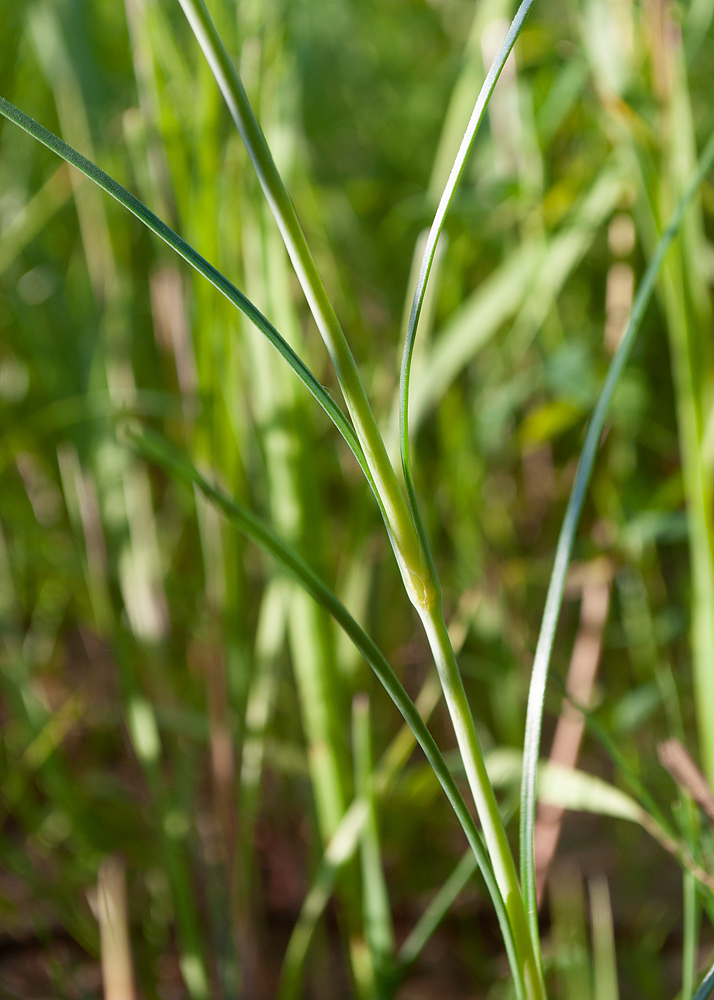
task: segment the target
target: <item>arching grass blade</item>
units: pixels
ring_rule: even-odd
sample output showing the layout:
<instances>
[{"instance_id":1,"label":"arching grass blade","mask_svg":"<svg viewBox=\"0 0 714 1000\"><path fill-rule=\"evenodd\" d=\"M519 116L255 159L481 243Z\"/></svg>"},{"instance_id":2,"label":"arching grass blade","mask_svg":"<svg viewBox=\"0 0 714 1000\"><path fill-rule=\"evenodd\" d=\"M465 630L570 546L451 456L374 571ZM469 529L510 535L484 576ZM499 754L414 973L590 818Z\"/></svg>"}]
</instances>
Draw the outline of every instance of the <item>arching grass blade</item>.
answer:
<instances>
[{"instance_id":1,"label":"arching grass blade","mask_svg":"<svg viewBox=\"0 0 714 1000\"><path fill-rule=\"evenodd\" d=\"M0 97L0 114L20 127L82 173L127 209L216 287L244 315L262 332L295 372L297 376L331 419L356 457L368 480L372 482L371 475L355 433L344 414L302 360L254 304L220 272L137 198L95 164L4 98Z\"/></svg>"},{"instance_id":2,"label":"arching grass blade","mask_svg":"<svg viewBox=\"0 0 714 1000\"><path fill-rule=\"evenodd\" d=\"M408 418L408 402L411 365L417 329L429 277L446 217L467 160L497 81L518 37L534 0L522 0L499 51L489 70L478 96L471 116L438 206L427 240L412 303L403 352L400 376L400 401L399 424L401 458L411 511L427 558L433 567L433 562L425 529L419 508L411 470L409 451Z\"/></svg>"},{"instance_id":3,"label":"arching grass blade","mask_svg":"<svg viewBox=\"0 0 714 1000\"><path fill-rule=\"evenodd\" d=\"M536 783L546 685L551 654L562 602L566 576L576 532L610 403L652 294L658 273L668 250L677 233L687 208L714 160L714 133L703 151L697 169L657 246L635 297L626 331L608 370L607 376L589 425L559 538L535 656L529 693L525 733L521 795L520 845L521 882L534 942L538 939L533 841L536 803Z\"/></svg>"}]
</instances>

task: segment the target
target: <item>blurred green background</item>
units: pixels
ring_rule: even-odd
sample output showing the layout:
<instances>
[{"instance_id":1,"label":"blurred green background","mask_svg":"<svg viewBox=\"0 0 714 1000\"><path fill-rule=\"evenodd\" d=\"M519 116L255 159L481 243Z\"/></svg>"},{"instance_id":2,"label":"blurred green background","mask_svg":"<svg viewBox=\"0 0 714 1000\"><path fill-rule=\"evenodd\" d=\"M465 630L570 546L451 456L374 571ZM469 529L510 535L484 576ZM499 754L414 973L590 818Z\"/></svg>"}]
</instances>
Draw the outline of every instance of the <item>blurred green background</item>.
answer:
<instances>
[{"instance_id":1,"label":"blurred green background","mask_svg":"<svg viewBox=\"0 0 714 1000\"><path fill-rule=\"evenodd\" d=\"M127 416L159 428L296 546L376 639L414 698L421 691L441 747L455 746L450 724L431 689L428 648L391 558L376 506L348 451L272 349L222 298L120 208L8 122L0 130L0 995L18 997L99 997L101 900L126 895L136 989L146 998L311 996L506 997L509 992L495 918L475 876L400 980L381 973L461 858L466 845L430 771L408 742L391 769L380 758L401 729L398 715L359 657L319 611L201 498L138 459L120 432ZM711 0L538 0L499 83L447 223L422 320L413 375L413 462L467 689L486 749L521 747L528 680L555 546L584 431L646 262L714 125L714 36ZM593 724L569 748L580 768L630 790L639 779L707 868L712 848L708 822L658 760L658 744L679 738L714 781L713 358L711 302L714 187L706 182L665 267L613 405L581 526L553 663L543 748L547 755L567 685L593 708ZM210 10L237 64L292 196L396 460L396 384L415 259L482 80L515 10L501 0L214 0ZM0 14L0 92L119 179L246 292L339 398L333 374L235 130L177 3L166 0L4 0ZM569 1000L610 1000L615 962L621 997L671 998L682 985L683 911L690 914L683 945L704 962L712 942L709 899L638 824L581 811L566 814L543 905L544 952L552 996ZM347 862L305 955L280 977L289 937L343 813L374 767L379 862ZM371 936L366 914L373 898L383 901ZM504 780L503 810L514 812L512 782Z\"/></svg>"}]
</instances>

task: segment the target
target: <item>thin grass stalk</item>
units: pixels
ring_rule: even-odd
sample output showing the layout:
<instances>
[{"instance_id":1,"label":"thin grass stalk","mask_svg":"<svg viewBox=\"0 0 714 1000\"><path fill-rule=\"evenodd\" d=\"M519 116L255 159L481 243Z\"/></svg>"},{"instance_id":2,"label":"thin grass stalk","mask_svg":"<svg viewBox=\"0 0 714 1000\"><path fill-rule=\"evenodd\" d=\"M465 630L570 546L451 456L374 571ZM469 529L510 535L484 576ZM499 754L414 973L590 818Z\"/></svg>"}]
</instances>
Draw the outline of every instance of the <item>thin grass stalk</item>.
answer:
<instances>
[{"instance_id":1,"label":"thin grass stalk","mask_svg":"<svg viewBox=\"0 0 714 1000\"><path fill-rule=\"evenodd\" d=\"M179 0L185 14L209 64L246 147L264 194L278 226L295 271L330 357L367 463L379 495L389 535L408 594L416 607L421 606L431 598L431 584L425 571L419 541L404 498L371 409L352 354L311 254L291 200L276 166L262 130L255 116L242 83L202 0Z\"/></svg>"},{"instance_id":2,"label":"thin grass stalk","mask_svg":"<svg viewBox=\"0 0 714 1000\"><path fill-rule=\"evenodd\" d=\"M529 990L535 996L544 995L545 990L536 945L530 941L516 868L494 794L486 771L474 721L444 620L438 577L415 489L409 454L408 402L411 365L417 329L430 273L445 220L468 156L499 76L521 30L534 0L523 0L481 89L434 218L428 237L414 295L404 347L400 377L400 410L399 415L401 460L411 513L420 539L430 575L435 596L432 602L419 611L437 666L445 697L498 882L505 900Z\"/></svg>"},{"instance_id":3,"label":"thin grass stalk","mask_svg":"<svg viewBox=\"0 0 714 1000\"><path fill-rule=\"evenodd\" d=\"M239 834L235 867L242 873L243 881L235 880L236 900L247 914L252 880L254 875L255 827L258 814L260 789L263 773L266 741L270 717L273 710L278 678L278 661L285 639L288 598L285 580L271 577L266 586L261 600L254 651L255 666L248 694L245 716L245 729L239 778Z\"/></svg>"},{"instance_id":4,"label":"thin grass stalk","mask_svg":"<svg viewBox=\"0 0 714 1000\"><path fill-rule=\"evenodd\" d=\"M532 965L533 989L544 993L541 971L533 950L526 940L527 931L517 874L497 805L485 768L474 721L445 625L440 598L436 597L431 607L420 612L437 665L446 700L499 885L504 896L525 967ZM411 365L418 326L430 274L447 214L496 83L521 31L534 0L523 0L481 88L442 195L428 236L413 298L402 357L399 396L399 429L401 461L411 512L423 549L436 594L440 595L439 581L417 496L410 462L408 409Z\"/></svg>"},{"instance_id":5,"label":"thin grass stalk","mask_svg":"<svg viewBox=\"0 0 714 1000\"><path fill-rule=\"evenodd\" d=\"M709 280L701 265L706 244L702 228L701 212L692 211L685 221L678 254L669 256L662 273L661 288L668 328L683 476L686 490L692 589L691 634L695 702L703 767L710 782L714 782L714 734L710 723L714 697L714 521L711 514L714 489L711 468L704 457L703 440L714 375L710 352L711 308L709 297ZM682 48L672 40L665 24L662 28L662 54L669 71L666 75L668 82L661 115L666 144L663 151L659 202L668 208L678 197L694 156L692 112Z\"/></svg>"},{"instance_id":6,"label":"thin grass stalk","mask_svg":"<svg viewBox=\"0 0 714 1000\"><path fill-rule=\"evenodd\" d=\"M439 673L498 882L507 907L529 996L544 996L542 972L530 939L514 862L485 767L477 735L444 620L440 587L423 529L416 528L409 513L368 402L350 350L316 268L292 204L242 84L202 0L179 0L220 88L244 142L334 366L346 402L381 501L389 536L409 597L420 614ZM511 49L532 0L526 0L513 33L509 35L502 63ZM488 77L491 91L500 69Z\"/></svg>"},{"instance_id":7,"label":"thin grass stalk","mask_svg":"<svg viewBox=\"0 0 714 1000\"><path fill-rule=\"evenodd\" d=\"M545 990L540 963L530 933L514 861L510 848L494 791L487 772L478 736L466 695L462 678L450 641L440 600L422 611L421 617L436 664L445 699L454 728L470 789L474 799L498 885L505 903L529 997L545 997Z\"/></svg>"},{"instance_id":8,"label":"thin grass stalk","mask_svg":"<svg viewBox=\"0 0 714 1000\"><path fill-rule=\"evenodd\" d=\"M511 24L499 51L490 68L479 93L440 200L428 235L413 297L402 356L399 393L400 405L399 419L401 460L412 516L416 525L432 575L437 577L429 543L419 506L410 462L408 413L411 366L419 321L429 278L446 218L474 142L498 79L521 31L534 0L523 0Z\"/></svg>"},{"instance_id":9,"label":"thin grass stalk","mask_svg":"<svg viewBox=\"0 0 714 1000\"><path fill-rule=\"evenodd\" d=\"M697 885L695 877L691 873L684 871L683 876L683 934L682 957L682 989L681 994L683 998L690 997L693 991L696 972L696 962L699 939L699 906L697 896Z\"/></svg>"},{"instance_id":10,"label":"thin grass stalk","mask_svg":"<svg viewBox=\"0 0 714 1000\"><path fill-rule=\"evenodd\" d=\"M714 133L701 154L698 166L656 247L634 300L626 331L608 370L605 382L589 424L559 538L535 655L528 700L524 749L521 794L520 843L521 878L533 940L538 940L536 889L533 843L535 819L537 770L540 746L544 700L550 660L563 597L566 576L576 532L610 403L620 376L628 358L641 322L653 291L660 268L675 237L688 207L714 160Z\"/></svg>"}]
</instances>

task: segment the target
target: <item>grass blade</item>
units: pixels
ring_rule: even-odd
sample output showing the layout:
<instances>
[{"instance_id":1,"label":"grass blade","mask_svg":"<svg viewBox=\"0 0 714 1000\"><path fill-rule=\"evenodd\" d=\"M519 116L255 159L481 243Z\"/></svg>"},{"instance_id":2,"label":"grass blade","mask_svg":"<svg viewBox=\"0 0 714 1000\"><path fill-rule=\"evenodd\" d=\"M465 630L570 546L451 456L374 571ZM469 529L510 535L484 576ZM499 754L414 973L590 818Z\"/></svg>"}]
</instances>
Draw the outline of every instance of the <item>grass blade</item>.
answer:
<instances>
[{"instance_id":1,"label":"grass blade","mask_svg":"<svg viewBox=\"0 0 714 1000\"><path fill-rule=\"evenodd\" d=\"M508 908L508 918L517 944L518 962L533 997L544 997L543 975L531 943L514 861L492 789L488 783L477 733L444 622L439 581L427 547L425 533L415 522L394 471L368 401L351 352L325 290L291 202L240 79L219 36L203 0L179 0L209 64L243 140L337 374L351 416L380 497L389 537L409 599L420 615L441 678L449 710L500 889Z\"/></svg>"},{"instance_id":2,"label":"grass blade","mask_svg":"<svg viewBox=\"0 0 714 1000\"><path fill-rule=\"evenodd\" d=\"M422 563L421 547L404 498L368 400L353 356L318 271L293 205L241 81L203 0L178 0L209 65L247 150L259 181L335 370L371 474L368 478L376 483L390 537L410 600L417 606L425 604L432 596L432 582Z\"/></svg>"},{"instance_id":3,"label":"grass blade","mask_svg":"<svg viewBox=\"0 0 714 1000\"><path fill-rule=\"evenodd\" d=\"M688 872L684 872L683 877L683 944L682 967L682 998L692 995L696 972L696 961L699 939L699 908L696 889L696 882L694 876Z\"/></svg>"},{"instance_id":4,"label":"grass blade","mask_svg":"<svg viewBox=\"0 0 714 1000\"><path fill-rule=\"evenodd\" d=\"M0 96L0 114L17 125L73 166L126 208L208 280L245 316L262 332L290 366L301 381L331 419L352 451L368 479L372 482L371 475L355 433L341 410L299 357L263 314L228 279L132 194L92 162L36 121Z\"/></svg>"},{"instance_id":5,"label":"grass blade","mask_svg":"<svg viewBox=\"0 0 714 1000\"><path fill-rule=\"evenodd\" d=\"M535 871L533 847L536 801L536 784L545 692L551 653L562 603L565 581L576 531L610 403L653 291L659 270L682 221L685 212L714 160L714 133L704 149L697 169L657 246L644 275L633 304L626 332L610 365L606 379L588 428L577 471L560 534L535 656L529 693L524 744L520 829L521 879L534 942L538 939Z\"/></svg>"},{"instance_id":6,"label":"grass blade","mask_svg":"<svg viewBox=\"0 0 714 1000\"><path fill-rule=\"evenodd\" d=\"M410 431L413 435L462 371L495 335L499 329L516 314L516 318L508 338L514 355L520 354L544 319L566 280L591 246L597 232L621 199L624 185L622 168L607 162L588 191L581 197L557 232L549 237L544 248L540 237L529 237L496 268L462 304L439 330L418 371L413 372L409 414Z\"/></svg>"},{"instance_id":7,"label":"grass blade","mask_svg":"<svg viewBox=\"0 0 714 1000\"><path fill-rule=\"evenodd\" d=\"M496 84L507 59L522 29L526 17L535 0L523 0L482 86L438 206L427 240L412 303L403 352L400 376L400 407L399 418L401 459L411 511L426 556L432 568L432 574L436 576L428 540L418 504L412 473L409 453L408 408L411 365L417 329L429 277L446 217L474 141Z\"/></svg>"}]
</instances>

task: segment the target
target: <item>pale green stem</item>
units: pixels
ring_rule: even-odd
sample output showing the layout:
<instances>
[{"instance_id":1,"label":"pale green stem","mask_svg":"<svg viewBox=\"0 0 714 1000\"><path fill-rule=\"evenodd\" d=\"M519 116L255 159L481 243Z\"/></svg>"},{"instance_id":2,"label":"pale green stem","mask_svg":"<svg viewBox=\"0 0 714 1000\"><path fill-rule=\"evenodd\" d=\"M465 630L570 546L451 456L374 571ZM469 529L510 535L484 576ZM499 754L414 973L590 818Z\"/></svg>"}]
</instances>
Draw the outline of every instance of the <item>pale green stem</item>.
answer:
<instances>
[{"instance_id":1,"label":"pale green stem","mask_svg":"<svg viewBox=\"0 0 714 1000\"><path fill-rule=\"evenodd\" d=\"M410 463L408 409L410 370L419 319L429 276L445 220L468 156L499 75L519 35L534 0L523 0L481 89L438 207L428 238L414 296L404 348L400 381L400 437L402 465L411 512L422 546L435 597L430 603L418 608L432 649L468 779L482 826L497 881L506 906L529 995L545 995L542 974L531 938L515 865L493 790L486 771L475 725L446 627L440 597L440 587L425 528L420 511Z\"/></svg>"},{"instance_id":2,"label":"pale green stem","mask_svg":"<svg viewBox=\"0 0 714 1000\"><path fill-rule=\"evenodd\" d=\"M544 996L541 974L527 929L527 922L512 856L486 771L473 721L444 622L438 580L420 540L368 402L353 357L314 262L296 214L238 74L212 22L203 0L179 0L220 88L230 112L244 142L336 372L348 408L378 492L394 552L410 599L422 618L441 677L471 787L500 888L511 920L520 961L525 973L528 997L539 998Z\"/></svg>"},{"instance_id":3,"label":"pale green stem","mask_svg":"<svg viewBox=\"0 0 714 1000\"><path fill-rule=\"evenodd\" d=\"M248 152L265 196L279 229L294 268L337 375L343 395L382 503L390 538L410 599L417 606L430 599L430 585L416 531L372 412L352 354L308 246L292 202L281 178L261 128L255 116L241 81L211 19L203 0L179 0L186 16L208 62Z\"/></svg>"},{"instance_id":4,"label":"pale green stem","mask_svg":"<svg viewBox=\"0 0 714 1000\"><path fill-rule=\"evenodd\" d=\"M437 600L428 607L419 610L435 661L470 788L474 799L492 864L495 878L501 892L513 933L514 942L523 974L527 996L533 1000L546 997L540 964L534 950L513 856L507 838L492 785L487 773L478 736L444 618L441 601Z\"/></svg>"}]
</instances>

